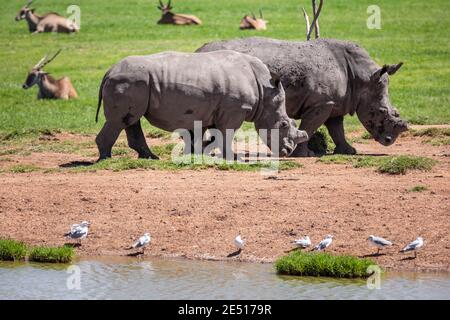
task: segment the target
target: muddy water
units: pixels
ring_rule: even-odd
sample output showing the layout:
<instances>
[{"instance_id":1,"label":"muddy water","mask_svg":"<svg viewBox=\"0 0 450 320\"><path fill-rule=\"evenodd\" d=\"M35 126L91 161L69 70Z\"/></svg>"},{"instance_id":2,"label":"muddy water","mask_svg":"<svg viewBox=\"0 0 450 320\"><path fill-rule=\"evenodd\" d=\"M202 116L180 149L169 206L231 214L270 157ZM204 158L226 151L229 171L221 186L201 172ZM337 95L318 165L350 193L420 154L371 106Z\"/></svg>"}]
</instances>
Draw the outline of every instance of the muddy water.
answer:
<instances>
[{"instance_id":1,"label":"muddy water","mask_svg":"<svg viewBox=\"0 0 450 320\"><path fill-rule=\"evenodd\" d=\"M89 260L80 260L73 264L77 267L68 270L69 265L60 265L0 262L0 299L321 299L325 298L340 299L450 299L450 274L426 273L400 273L388 272L381 277L379 289L368 289L365 280L355 280L276 276L272 264L260 264L157 259L143 260L123 258L89 258Z\"/></svg>"}]
</instances>

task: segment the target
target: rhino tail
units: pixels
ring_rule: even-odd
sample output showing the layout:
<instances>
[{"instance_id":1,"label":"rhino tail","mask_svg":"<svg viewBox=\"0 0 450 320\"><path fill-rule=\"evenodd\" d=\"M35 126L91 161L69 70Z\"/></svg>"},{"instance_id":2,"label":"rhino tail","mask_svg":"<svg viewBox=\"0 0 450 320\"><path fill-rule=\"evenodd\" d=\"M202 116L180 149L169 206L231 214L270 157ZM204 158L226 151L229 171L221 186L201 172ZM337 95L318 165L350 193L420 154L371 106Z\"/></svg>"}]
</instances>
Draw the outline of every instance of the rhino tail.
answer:
<instances>
[{"instance_id":1,"label":"rhino tail","mask_svg":"<svg viewBox=\"0 0 450 320\"><path fill-rule=\"evenodd\" d=\"M102 93L103 87L108 75L108 71L103 78L99 89L98 105L96 113L95 121L97 124L98 120L98 116L102 102Z\"/></svg>"}]
</instances>

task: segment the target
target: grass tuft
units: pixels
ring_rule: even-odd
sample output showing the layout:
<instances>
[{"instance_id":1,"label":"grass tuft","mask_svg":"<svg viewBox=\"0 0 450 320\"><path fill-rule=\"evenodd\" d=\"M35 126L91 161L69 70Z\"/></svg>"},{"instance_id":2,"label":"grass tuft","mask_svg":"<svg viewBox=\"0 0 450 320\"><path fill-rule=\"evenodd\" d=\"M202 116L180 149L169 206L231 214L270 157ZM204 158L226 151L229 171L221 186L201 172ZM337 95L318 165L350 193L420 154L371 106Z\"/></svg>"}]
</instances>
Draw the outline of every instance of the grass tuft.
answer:
<instances>
[{"instance_id":1,"label":"grass tuft","mask_svg":"<svg viewBox=\"0 0 450 320\"><path fill-rule=\"evenodd\" d=\"M62 131L59 129L42 129L28 128L26 129L16 129L12 130L9 132L4 132L0 133L0 141L5 141L16 140L24 138L35 137L41 135L48 136L52 136L56 133L60 133Z\"/></svg>"},{"instance_id":2,"label":"grass tuft","mask_svg":"<svg viewBox=\"0 0 450 320\"><path fill-rule=\"evenodd\" d=\"M51 263L66 263L71 262L75 255L74 248L67 246L62 246L60 247L35 247L31 249L29 256L29 261Z\"/></svg>"},{"instance_id":3,"label":"grass tuft","mask_svg":"<svg viewBox=\"0 0 450 320\"><path fill-rule=\"evenodd\" d=\"M13 240L7 239L0 239L0 261L13 261L24 260L26 256L27 252L27 247L24 243Z\"/></svg>"},{"instance_id":4,"label":"grass tuft","mask_svg":"<svg viewBox=\"0 0 450 320\"><path fill-rule=\"evenodd\" d=\"M418 130L414 130L412 131L412 135L418 137L423 137L427 138L422 142L430 144L434 146L439 146L450 145L450 128L439 128L433 127L431 128L427 128Z\"/></svg>"},{"instance_id":5,"label":"grass tuft","mask_svg":"<svg viewBox=\"0 0 450 320\"><path fill-rule=\"evenodd\" d=\"M417 136L424 137L424 136L429 137L450 137L450 128L445 128L429 127L431 128L426 128L417 130L413 130L412 133L413 136Z\"/></svg>"},{"instance_id":6,"label":"grass tuft","mask_svg":"<svg viewBox=\"0 0 450 320\"><path fill-rule=\"evenodd\" d=\"M364 156L358 155L354 156L346 155L332 155L324 157L317 160L319 162L331 164L350 164L355 168L372 167L376 167L378 172L390 174L404 174L409 170L414 170L429 171L437 162L434 160L429 158L417 156L408 156L404 155L400 156Z\"/></svg>"},{"instance_id":7,"label":"grass tuft","mask_svg":"<svg viewBox=\"0 0 450 320\"><path fill-rule=\"evenodd\" d=\"M278 274L302 276L318 276L344 278L363 278L371 275L367 271L369 266L377 265L372 260L368 259L362 259L352 256L345 255L335 256L325 253L307 253L299 251L294 251L288 255L280 258L274 263Z\"/></svg>"},{"instance_id":8,"label":"grass tuft","mask_svg":"<svg viewBox=\"0 0 450 320\"><path fill-rule=\"evenodd\" d=\"M220 159L207 156L198 156L188 155L179 157L176 162L169 159L154 160L142 159L136 159L128 157L121 157L108 159L101 161L89 166L70 169L73 172L80 172L102 170L120 171L138 169L161 170L196 170L211 169L237 171L256 171L262 169L268 169L289 170L303 167L301 163L295 161L283 160L278 162L261 161L248 163L235 161L228 163ZM167 153L172 148L167 147L154 148L156 153L165 158L169 157Z\"/></svg>"},{"instance_id":9,"label":"grass tuft","mask_svg":"<svg viewBox=\"0 0 450 320\"><path fill-rule=\"evenodd\" d=\"M28 173L33 172L39 170L39 168L33 165L21 164L17 165L16 165L9 167L7 171L11 172L12 173Z\"/></svg>"},{"instance_id":10,"label":"grass tuft","mask_svg":"<svg viewBox=\"0 0 450 320\"><path fill-rule=\"evenodd\" d=\"M411 192L422 192L428 190L428 188L426 186L418 185L416 186L415 186L407 191Z\"/></svg>"},{"instance_id":11,"label":"grass tuft","mask_svg":"<svg viewBox=\"0 0 450 320\"><path fill-rule=\"evenodd\" d=\"M322 126L312 135L308 142L308 148L312 151L317 155L319 156L324 155L333 151L335 146L329 134L324 126Z\"/></svg>"},{"instance_id":12,"label":"grass tuft","mask_svg":"<svg viewBox=\"0 0 450 320\"><path fill-rule=\"evenodd\" d=\"M362 139L367 140L371 140L372 138L372 136L369 132L365 131L361 136Z\"/></svg>"},{"instance_id":13,"label":"grass tuft","mask_svg":"<svg viewBox=\"0 0 450 320\"><path fill-rule=\"evenodd\" d=\"M424 157L416 156L397 156L395 157L389 157L379 165L377 170L382 173L395 174L405 174L409 170L413 170L428 171L432 169L436 162L435 160Z\"/></svg>"}]
</instances>

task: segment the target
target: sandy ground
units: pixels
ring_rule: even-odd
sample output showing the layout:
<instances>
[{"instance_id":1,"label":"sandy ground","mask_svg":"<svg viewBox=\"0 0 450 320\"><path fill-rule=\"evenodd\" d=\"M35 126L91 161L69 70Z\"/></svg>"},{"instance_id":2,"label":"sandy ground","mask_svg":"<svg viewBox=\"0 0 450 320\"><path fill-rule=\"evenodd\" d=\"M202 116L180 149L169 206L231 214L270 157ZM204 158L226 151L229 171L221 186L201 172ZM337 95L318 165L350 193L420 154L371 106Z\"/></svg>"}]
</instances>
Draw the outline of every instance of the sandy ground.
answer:
<instances>
[{"instance_id":1,"label":"sandy ground","mask_svg":"<svg viewBox=\"0 0 450 320\"><path fill-rule=\"evenodd\" d=\"M430 172L411 171L405 175L393 176L378 173L372 168L353 168L349 166L317 163L314 158L296 160L303 164L303 168L282 172L270 178L257 172L207 171L167 171L135 170L118 172L102 171L86 173L50 173L36 172L24 174L0 173L0 238L9 237L35 245L61 245L67 242L63 235L72 223L88 220L92 223L89 236L77 250L80 255L125 255L131 252L124 249L145 231L152 234L152 243L146 255L172 257L177 256L200 259L239 259L247 261L271 262L292 248L290 241L305 234L309 235L314 243L318 243L326 234L334 234L334 241L328 251L335 254L369 255L377 251L365 239L371 234L384 237L394 242L394 246L384 251L384 255L373 257L382 266L395 269L450 270L450 147L426 145L421 137L403 137L393 146L386 148L372 141L353 144L361 154L406 154L427 156L439 160L438 165ZM33 153L27 156L7 156L12 162L33 164L50 168L75 160L95 160L73 154L45 153ZM418 236L425 238L425 245L415 260L408 259L412 254L401 255L398 250ZM226 258L234 250L233 239L240 232L248 243L240 257ZM421 192L407 192L416 185L426 185L428 190Z\"/></svg>"}]
</instances>

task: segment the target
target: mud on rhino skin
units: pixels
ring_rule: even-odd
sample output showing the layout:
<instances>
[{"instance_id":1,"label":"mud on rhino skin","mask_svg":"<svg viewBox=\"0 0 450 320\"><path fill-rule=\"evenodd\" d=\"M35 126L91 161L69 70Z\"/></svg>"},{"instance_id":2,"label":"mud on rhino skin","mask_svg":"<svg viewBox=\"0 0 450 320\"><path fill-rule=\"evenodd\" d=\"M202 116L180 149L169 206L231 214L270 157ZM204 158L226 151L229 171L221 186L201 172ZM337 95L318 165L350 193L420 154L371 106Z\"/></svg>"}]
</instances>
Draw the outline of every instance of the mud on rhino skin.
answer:
<instances>
[{"instance_id":1,"label":"mud on rhino skin","mask_svg":"<svg viewBox=\"0 0 450 320\"><path fill-rule=\"evenodd\" d=\"M361 122L375 140L385 146L393 144L401 132L408 130L407 123L399 117L398 111L390 103L388 93L388 75L394 75L403 64L378 66L363 48L353 42L329 39L318 39L305 42L297 41L287 41L258 37L252 37L225 41L219 41L207 43L195 52L208 52L218 50L228 49L252 55L262 60L268 67L271 72L279 74L286 92L286 109L289 116L295 119L302 119L300 129L306 131L310 137L321 125L325 124L336 146L334 152L344 154L355 154L356 150L346 141L343 124L343 117L348 114L352 115L356 113ZM293 155L298 156L310 156L314 155L305 142L298 145Z\"/></svg>"}]
</instances>

